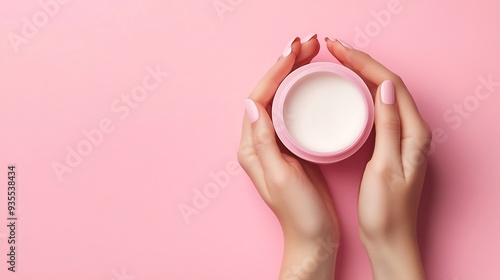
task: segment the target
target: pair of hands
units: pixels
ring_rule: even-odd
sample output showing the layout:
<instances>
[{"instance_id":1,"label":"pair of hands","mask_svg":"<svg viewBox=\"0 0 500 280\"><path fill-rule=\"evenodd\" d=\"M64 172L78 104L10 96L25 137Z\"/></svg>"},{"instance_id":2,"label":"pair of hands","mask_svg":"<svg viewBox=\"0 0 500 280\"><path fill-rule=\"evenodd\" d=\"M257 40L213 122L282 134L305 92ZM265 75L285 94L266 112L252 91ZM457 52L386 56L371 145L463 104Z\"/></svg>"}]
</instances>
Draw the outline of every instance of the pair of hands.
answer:
<instances>
[{"instance_id":1,"label":"pair of hands","mask_svg":"<svg viewBox=\"0 0 500 280\"><path fill-rule=\"evenodd\" d=\"M417 212L427 164L427 152L431 139L430 129L422 118L409 92L401 78L365 53L354 49L344 42L326 38L327 48L338 61L358 74L368 86L374 98L376 139L373 156L366 166L360 188L358 204L359 235L370 259L374 279L425 279L420 257L416 232ZM284 255L279 279L333 279L337 252L340 236L340 223L333 204L328 186L318 166L294 157L277 141L269 113L273 97L282 80L293 70L310 62L319 52L320 45L315 34L300 41L298 37L287 45L283 54L259 82L246 102L246 114L243 121L242 135L238 153L239 162L251 179L260 195L278 218L284 234Z\"/></svg>"}]
</instances>

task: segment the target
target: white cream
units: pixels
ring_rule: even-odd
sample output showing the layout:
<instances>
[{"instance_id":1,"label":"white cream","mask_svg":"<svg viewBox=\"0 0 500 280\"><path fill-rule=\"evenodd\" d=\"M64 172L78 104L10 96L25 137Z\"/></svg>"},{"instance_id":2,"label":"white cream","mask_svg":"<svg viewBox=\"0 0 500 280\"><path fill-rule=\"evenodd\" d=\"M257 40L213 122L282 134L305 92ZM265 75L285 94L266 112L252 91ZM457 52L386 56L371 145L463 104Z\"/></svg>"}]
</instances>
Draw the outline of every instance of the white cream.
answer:
<instances>
[{"instance_id":1,"label":"white cream","mask_svg":"<svg viewBox=\"0 0 500 280\"><path fill-rule=\"evenodd\" d=\"M366 107L363 95L350 81L336 74L325 72L319 72L310 74L302 78L292 86L286 98L283 109L284 121L288 131L298 144L310 150L317 152L333 152L342 150L352 145L364 131L367 114Z\"/></svg>"}]
</instances>

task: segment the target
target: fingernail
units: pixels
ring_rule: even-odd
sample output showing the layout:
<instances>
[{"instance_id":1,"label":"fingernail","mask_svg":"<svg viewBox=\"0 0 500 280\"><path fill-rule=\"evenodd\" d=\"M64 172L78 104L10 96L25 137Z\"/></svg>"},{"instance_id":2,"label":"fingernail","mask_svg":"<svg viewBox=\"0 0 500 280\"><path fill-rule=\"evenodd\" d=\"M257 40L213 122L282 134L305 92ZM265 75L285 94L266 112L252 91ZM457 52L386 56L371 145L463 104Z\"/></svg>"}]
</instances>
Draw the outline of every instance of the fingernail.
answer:
<instances>
[{"instance_id":1,"label":"fingernail","mask_svg":"<svg viewBox=\"0 0 500 280\"><path fill-rule=\"evenodd\" d=\"M292 53L292 45L295 41L299 39L297 36L296 38L295 38L288 43L285 48L283 53L283 57L286 57Z\"/></svg>"},{"instance_id":2,"label":"fingernail","mask_svg":"<svg viewBox=\"0 0 500 280\"><path fill-rule=\"evenodd\" d=\"M325 36L325 40L326 42L331 41L333 42L334 41L331 37L327 36L326 38Z\"/></svg>"},{"instance_id":3,"label":"fingernail","mask_svg":"<svg viewBox=\"0 0 500 280\"><path fill-rule=\"evenodd\" d=\"M246 112L250 122L251 123L255 122L258 119L259 115L259 111L253 100L249 99L247 99L246 98L245 103Z\"/></svg>"},{"instance_id":4,"label":"fingernail","mask_svg":"<svg viewBox=\"0 0 500 280\"><path fill-rule=\"evenodd\" d=\"M301 40L301 44L305 43L311 40L312 39L317 37L317 34L313 33L310 34L306 36Z\"/></svg>"},{"instance_id":5,"label":"fingernail","mask_svg":"<svg viewBox=\"0 0 500 280\"><path fill-rule=\"evenodd\" d=\"M339 39L336 39L337 41L345 47L349 49L353 49L353 47L349 44Z\"/></svg>"},{"instance_id":6,"label":"fingernail","mask_svg":"<svg viewBox=\"0 0 500 280\"><path fill-rule=\"evenodd\" d=\"M381 91L380 89L381 95L381 99L382 103L387 104L394 104L395 102L395 98L394 83L390 80L385 80L381 85Z\"/></svg>"}]
</instances>

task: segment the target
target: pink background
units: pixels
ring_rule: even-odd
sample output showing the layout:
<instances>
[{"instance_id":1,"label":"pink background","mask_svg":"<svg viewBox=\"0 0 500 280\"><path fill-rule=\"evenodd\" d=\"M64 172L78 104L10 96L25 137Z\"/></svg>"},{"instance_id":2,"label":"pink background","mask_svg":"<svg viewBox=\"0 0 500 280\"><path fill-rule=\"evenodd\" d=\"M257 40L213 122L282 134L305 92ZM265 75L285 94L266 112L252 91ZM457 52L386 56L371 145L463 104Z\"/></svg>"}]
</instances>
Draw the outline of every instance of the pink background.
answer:
<instances>
[{"instance_id":1,"label":"pink background","mask_svg":"<svg viewBox=\"0 0 500 280\"><path fill-rule=\"evenodd\" d=\"M244 100L260 77L275 61L290 38L316 32L321 39L327 36L338 37L368 52L404 78L425 117L436 132L442 134L432 155L421 207L420 234L424 263L429 279L452 280L481 279L500 279L498 256L500 251L499 126L500 84L487 89L480 87L479 76L500 81L499 1L431 1L401 0L398 12L382 25L376 22L373 14L386 9L393 0L369 1L254 1L224 0L182 1L178 0L104 1L69 0L52 7L52 14L45 23L42 6L36 0L4 1L0 4L0 136L0 279L111 280L142 279L277 279L282 253L282 239L279 226L243 172L234 169ZM356 203L359 180L372 148L372 141L350 159L324 168L341 218L343 235L337 270L337 279L370 279L369 262L357 237ZM6 184L7 164L16 164L18 186L17 273L7 272ZM64 164L68 146L73 149L87 140L81 130L96 130L102 120L111 122L113 128L60 182L52 166L55 161ZM113 111L112 105L121 104L121 95L130 95L156 65L169 75L126 115ZM196 191L215 181L210 174L230 171L230 182L187 222L178 207L192 205ZM18 45L10 43L11 36L23 36L24 17L33 22L34 15L39 26ZM231 8L219 17L213 3L226 3ZM453 111L455 105L465 103L468 112L462 116ZM315 61L334 61L323 48ZM356 40L359 30L370 33L368 40ZM478 87L482 100L473 95Z\"/></svg>"}]
</instances>

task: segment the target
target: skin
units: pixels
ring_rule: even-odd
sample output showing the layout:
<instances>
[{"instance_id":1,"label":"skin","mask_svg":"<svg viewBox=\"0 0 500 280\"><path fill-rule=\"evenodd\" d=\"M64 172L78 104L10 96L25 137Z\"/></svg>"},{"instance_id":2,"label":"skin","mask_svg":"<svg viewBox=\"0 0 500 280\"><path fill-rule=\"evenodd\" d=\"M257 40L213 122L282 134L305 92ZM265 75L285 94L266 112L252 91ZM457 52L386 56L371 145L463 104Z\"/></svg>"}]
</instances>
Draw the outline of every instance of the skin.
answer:
<instances>
[{"instance_id":1,"label":"skin","mask_svg":"<svg viewBox=\"0 0 500 280\"><path fill-rule=\"evenodd\" d=\"M327 47L332 55L363 78L373 94L375 105L375 119L376 139L374 153L365 170L360 188L358 207L359 235L371 262L374 279L425 279L418 246L416 230L418 206L427 164L427 153L431 138L430 130L420 115L414 101L401 78L363 52L345 47L340 42L327 40ZM318 39L314 37L303 45L296 39L292 44L292 54L278 60L258 83L248 98L254 101L259 113L258 119L250 123L248 115L244 116L241 140L238 152L239 162L254 184L261 197L275 214L283 230L284 242L284 252L279 279L334 279L335 264L340 236L340 223L334 207L329 189L318 166L295 157L286 150L276 138L270 116L270 105L279 84L291 71L310 62L320 49ZM393 81L396 99L395 104L384 104L381 100L380 84L387 80Z\"/></svg>"}]
</instances>

